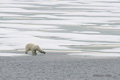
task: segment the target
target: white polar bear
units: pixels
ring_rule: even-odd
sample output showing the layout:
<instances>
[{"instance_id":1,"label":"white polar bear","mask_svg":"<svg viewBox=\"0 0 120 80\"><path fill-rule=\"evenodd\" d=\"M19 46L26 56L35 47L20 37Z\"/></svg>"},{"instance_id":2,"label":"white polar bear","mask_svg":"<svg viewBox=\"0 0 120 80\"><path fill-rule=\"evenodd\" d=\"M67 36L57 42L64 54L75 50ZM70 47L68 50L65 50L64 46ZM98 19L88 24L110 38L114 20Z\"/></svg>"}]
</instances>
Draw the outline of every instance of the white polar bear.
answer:
<instances>
[{"instance_id":1,"label":"white polar bear","mask_svg":"<svg viewBox=\"0 0 120 80\"><path fill-rule=\"evenodd\" d=\"M32 43L28 43L25 48L25 53L28 54L28 51L32 51L32 54L35 55L37 54L36 51L40 51L38 52L43 53L45 54L46 52L42 50L39 46L40 45L36 45Z\"/></svg>"}]
</instances>

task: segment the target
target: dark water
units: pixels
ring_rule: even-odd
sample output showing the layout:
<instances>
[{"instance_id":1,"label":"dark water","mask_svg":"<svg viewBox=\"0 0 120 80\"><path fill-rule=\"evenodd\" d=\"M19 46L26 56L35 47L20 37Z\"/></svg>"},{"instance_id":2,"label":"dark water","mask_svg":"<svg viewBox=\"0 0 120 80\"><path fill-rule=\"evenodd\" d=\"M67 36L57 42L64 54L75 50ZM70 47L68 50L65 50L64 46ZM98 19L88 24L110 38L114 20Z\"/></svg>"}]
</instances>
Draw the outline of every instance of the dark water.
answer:
<instances>
[{"instance_id":1,"label":"dark water","mask_svg":"<svg viewBox=\"0 0 120 80\"><path fill-rule=\"evenodd\" d=\"M0 2L0 50L13 50L17 49L19 50L23 50L25 45L30 42L38 44L44 49L47 50L61 50L86 51L91 52L89 51L99 52L103 52L119 53L120 51L120 8L120 1L118 0L91 0L87 1L83 0L16 0L3 0L1 1Z\"/></svg>"}]
</instances>

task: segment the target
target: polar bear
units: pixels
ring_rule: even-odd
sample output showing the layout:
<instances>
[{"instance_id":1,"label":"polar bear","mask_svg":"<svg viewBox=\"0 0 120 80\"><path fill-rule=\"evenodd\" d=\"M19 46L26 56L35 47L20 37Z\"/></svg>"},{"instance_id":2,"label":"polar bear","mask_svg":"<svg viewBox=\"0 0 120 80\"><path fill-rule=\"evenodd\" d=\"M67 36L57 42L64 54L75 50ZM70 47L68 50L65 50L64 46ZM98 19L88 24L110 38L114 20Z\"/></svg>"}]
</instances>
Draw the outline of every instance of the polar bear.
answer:
<instances>
[{"instance_id":1,"label":"polar bear","mask_svg":"<svg viewBox=\"0 0 120 80\"><path fill-rule=\"evenodd\" d=\"M28 54L28 51L32 51L32 54L35 55L37 54L36 51L40 51L38 52L43 53L45 54L46 52L42 50L39 46L40 45L36 45L32 43L28 43L25 47L25 53Z\"/></svg>"}]
</instances>

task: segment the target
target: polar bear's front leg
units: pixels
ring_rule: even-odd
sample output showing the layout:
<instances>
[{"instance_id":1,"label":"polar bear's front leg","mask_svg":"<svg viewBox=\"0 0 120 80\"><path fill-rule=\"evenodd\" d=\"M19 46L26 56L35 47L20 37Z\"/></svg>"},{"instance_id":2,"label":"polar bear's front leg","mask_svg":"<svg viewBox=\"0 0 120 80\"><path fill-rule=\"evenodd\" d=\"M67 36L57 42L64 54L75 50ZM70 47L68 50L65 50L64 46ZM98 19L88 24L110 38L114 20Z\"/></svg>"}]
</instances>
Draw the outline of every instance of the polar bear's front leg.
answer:
<instances>
[{"instance_id":1,"label":"polar bear's front leg","mask_svg":"<svg viewBox=\"0 0 120 80\"><path fill-rule=\"evenodd\" d=\"M37 55L36 50L32 50L32 55Z\"/></svg>"}]
</instances>

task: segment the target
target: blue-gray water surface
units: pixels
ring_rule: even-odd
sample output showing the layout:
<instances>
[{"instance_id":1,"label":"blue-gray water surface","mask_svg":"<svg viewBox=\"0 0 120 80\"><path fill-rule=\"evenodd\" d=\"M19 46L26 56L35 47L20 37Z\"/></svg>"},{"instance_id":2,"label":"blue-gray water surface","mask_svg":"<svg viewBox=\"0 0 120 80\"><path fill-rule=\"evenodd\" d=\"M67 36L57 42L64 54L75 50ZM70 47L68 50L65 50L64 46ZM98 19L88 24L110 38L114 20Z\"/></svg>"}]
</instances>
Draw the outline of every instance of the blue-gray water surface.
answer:
<instances>
[{"instance_id":1,"label":"blue-gray water surface","mask_svg":"<svg viewBox=\"0 0 120 80\"><path fill-rule=\"evenodd\" d=\"M97 52L108 53L119 53L120 51L120 1L118 0L87 0L89 1L83 0L1 0L0 3L0 50L24 50L24 46L29 42L39 44L41 48L45 49L46 50L57 50L76 51Z\"/></svg>"}]
</instances>

